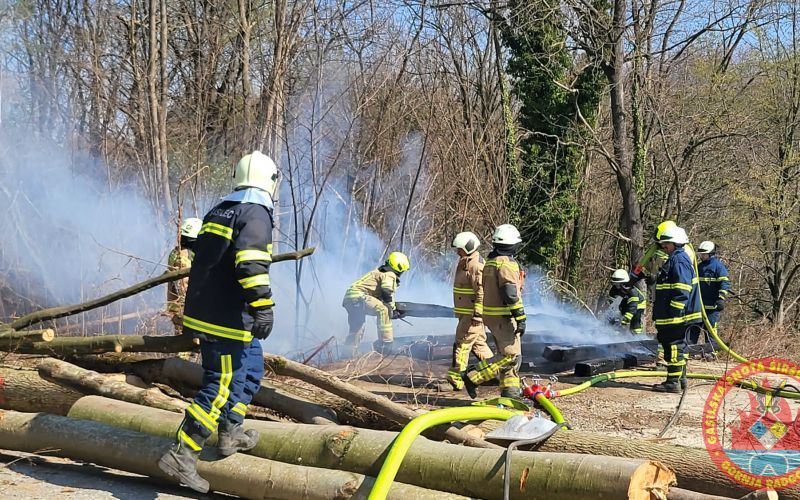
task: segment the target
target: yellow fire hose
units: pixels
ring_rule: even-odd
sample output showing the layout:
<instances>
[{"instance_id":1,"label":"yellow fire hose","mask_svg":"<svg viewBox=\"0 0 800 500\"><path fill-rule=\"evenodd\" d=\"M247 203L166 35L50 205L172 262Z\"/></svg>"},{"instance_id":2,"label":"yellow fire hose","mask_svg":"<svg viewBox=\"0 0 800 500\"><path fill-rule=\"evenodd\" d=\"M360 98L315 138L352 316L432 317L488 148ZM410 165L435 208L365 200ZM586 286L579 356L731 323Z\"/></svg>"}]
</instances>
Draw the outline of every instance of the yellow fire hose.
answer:
<instances>
[{"instance_id":1,"label":"yellow fire hose","mask_svg":"<svg viewBox=\"0 0 800 500\"><path fill-rule=\"evenodd\" d=\"M512 411L494 406L467 406L435 410L419 416L410 421L397 436L392 445L383 464L367 500L384 500L387 496L394 479L407 452L416 438L425 430L434 426L461 420L482 420L493 419L505 421L521 412Z\"/></svg>"}]
</instances>

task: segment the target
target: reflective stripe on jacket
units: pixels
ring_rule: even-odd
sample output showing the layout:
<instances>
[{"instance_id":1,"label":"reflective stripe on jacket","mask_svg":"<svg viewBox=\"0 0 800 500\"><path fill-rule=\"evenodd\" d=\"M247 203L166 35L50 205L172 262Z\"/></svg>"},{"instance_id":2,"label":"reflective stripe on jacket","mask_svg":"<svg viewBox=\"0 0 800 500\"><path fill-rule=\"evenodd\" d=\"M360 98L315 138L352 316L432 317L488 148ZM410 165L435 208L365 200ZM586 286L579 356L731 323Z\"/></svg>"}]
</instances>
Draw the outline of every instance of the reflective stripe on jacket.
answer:
<instances>
[{"instance_id":1,"label":"reflective stripe on jacket","mask_svg":"<svg viewBox=\"0 0 800 500\"><path fill-rule=\"evenodd\" d=\"M697 324L702 322L702 315L700 302L699 281L695 275L694 268L690 255L685 252L683 247L677 247L660 269L655 288L655 299L653 303L653 319L656 327L665 327L673 325L680 325Z\"/></svg>"},{"instance_id":2,"label":"reflective stripe on jacket","mask_svg":"<svg viewBox=\"0 0 800 500\"><path fill-rule=\"evenodd\" d=\"M484 264L480 256L477 252L473 253L461 258L458 262L455 270L453 290L454 308L454 312L456 316L480 317L483 313L483 276Z\"/></svg>"},{"instance_id":3,"label":"reflective stripe on jacket","mask_svg":"<svg viewBox=\"0 0 800 500\"><path fill-rule=\"evenodd\" d=\"M272 213L263 205L230 201L223 201L206 214L194 248L195 254L190 273L183 320L184 327L202 333L247 342L251 341L252 316L248 312L250 308L273 307L269 273L272 256Z\"/></svg>"},{"instance_id":4,"label":"reflective stripe on jacket","mask_svg":"<svg viewBox=\"0 0 800 500\"><path fill-rule=\"evenodd\" d=\"M399 286L399 280L396 274L390 270L385 270L378 268L367 273L353 283L347 290L343 299L343 303L354 301L362 298L366 296L371 296L387 304L393 311L395 308L394 297L394 293Z\"/></svg>"},{"instance_id":5,"label":"reflective stripe on jacket","mask_svg":"<svg viewBox=\"0 0 800 500\"><path fill-rule=\"evenodd\" d=\"M622 299L619 305L620 317L620 324L625 327L628 327L632 333L643 333L643 317L646 307L646 294L634 286L632 286L628 295L622 295Z\"/></svg>"},{"instance_id":6,"label":"reflective stripe on jacket","mask_svg":"<svg viewBox=\"0 0 800 500\"><path fill-rule=\"evenodd\" d=\"M483 316L513 316L512 311L524 308L521 298L522 277L518 263L513 257L505 256L497 256L488 259L485 263L483 273L484 306L483 307ZM510 283L517 287L518 299L515 304L506 304L503 299L501 288Z\"/></svg>"}]
</instances>

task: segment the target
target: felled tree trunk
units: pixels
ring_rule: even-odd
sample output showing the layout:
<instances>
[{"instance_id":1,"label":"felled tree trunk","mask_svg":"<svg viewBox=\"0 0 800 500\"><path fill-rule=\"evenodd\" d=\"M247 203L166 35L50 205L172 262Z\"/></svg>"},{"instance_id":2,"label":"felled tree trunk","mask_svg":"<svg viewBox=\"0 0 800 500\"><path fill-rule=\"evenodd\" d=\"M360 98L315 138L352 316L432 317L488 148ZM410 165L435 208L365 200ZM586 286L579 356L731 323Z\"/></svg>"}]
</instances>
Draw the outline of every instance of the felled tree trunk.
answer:
<instances>
[{"instance_id":1,"label":"felled tree trunk","mask_svg":"<svg viewBox=\"0 0 800 500\"><path fill-rule=\"evenodd\" d=\"M36 370L18 368L0 367L0 409L5 409L26 412L34 412L41 411L61 415L66 415L72 405L84 395L79 391L42 379Z\"/></svg>"},{"instance_id":2,"label":"felled tree trunk","mask_svg":"<svg viewBox=\"0 0 800 500\"><path fill-rule=\"evenodd\" d=\"M50 415L6 411L0 414L0 441L4 449L35 453L46 449L48 454L94 463L99 465L171 481L157 467L157 460L169 447L173 439L148 435L95 422ZM299 499L318 500L364 498L371 487L374 479L347 472L321 469L287 464L238 453L221 460L198 462L198 473L210 482L212 490L251 499ZM399 500L418 499L466 500L456 495L395 483L388 497Z\"/></svg>"},{"instance_id":3,"label":"felled tree trunk","mask_svg":"<svg viewBox=\"0 0 800 500\"><path fill-rule=\"evenodd\" d=\"M50 308L36 311L15 320L5 327L17 330L33 324L76 314L107 305L118 300L140 293L146 290L165 283L188 277L190 268L186 268L167 272L159 276L139 283L127 288L93 300L73 305ZM316 248L311 247L294 252L272 255L272 262L275 263L290 260L298 260L312 254Z\"/></svg>"},{"instance_id":4,"label":"felled tree trunk","mask_svg":"<svg viewBox=\"0 0 800 500\"><path fill-rule=\"evenodd\" d=\"M0 341L10 341L14 340L18 341L37 342L47 342L52 341L55 337L55 331L49 328L48 329L36 330L27 330L23 331L9 330L0 331Z\"/></svg>"},{"instance_id":5,"label":"felled tree trunk","mask_svg":"<svg viewBox=\"0 0 800 500\"><path fill-rule=\"evenodd\" d=\"M358 388L318 369L289 360L281 356L265 354L264 358L268 368L280 375L286 375L309 383L350 401L355 404L365 407L401 424L406 424L419 415L410 409L397 404L386 398ZM480 448L497 448L497 446L470 435L453 426L441 426L430 429L427 433L452 442Z\"/></svg>"},{"instance_id":6,"label":"felled tree trunk","mask_svg":"<svg viewBox=\"0 0 800 500\"><path fill-rule=\"evenodd\" d=\"M34 354L60 356L68 356L114 352L149 352L172 353L189 351L197 347L191 335L182 335L176 336L171 334L162 336L114 335L79 337L59 337L50 342L40 342L24 343L13 348L13 352L21 354ZM1 342L0 350L8 350Z\"/></svg>"},{"instance_id":7,"label":"felled tree trunk","mask_svg":"<svg viewBox=\"0 0 800 500\"><path fill-rule=\"evenodd\" d=\"M166 396L157 389L143 389L123 382L117 381L93 371L87 370L63 361L52 359L45 359L38 365L38 372L42 377L75 389L84 394L94 394L132 403L175 412L181 412L185 409L186 404Z\"/></svg>"},{"instance_id":8,"label":"felled tree trunk","mask_svg":"<svg viewBox=\"0 0 800 500\"><path fill-rule=\"evenodd\" d=\"M517 452L512 462L511 498L541 499L632 498L650 500L650 489L666 493L668 485L674 481L674 474L658 462L569 454ZM396 434L341 426L319 426L248 421L245 426L259 430L261 434L259 445L249 453L283 462L376 475ZM396 480L471 497L501 500L503 495L503 450L471 448L435 442L419 437L404 458ZM129 404L95 397L87 397L79 401L70 412L70 417L100 421L114 426L157 435L170 436L181 422L180 416L149 408L138 408Z\"/></svg>"},{"instance_id":9,"label":"felled tree trunk","mask_svg":"<svg viewBox=\"0 0 800 500\"><path fill-rule=\"evenodd\" d=\"M578 431L562 432L557 433L537 448L540 451L574 453L585 453L621 457L653 459L663 463L675 470L679 486L689 490L738 498L751 491L735 483L716 467L705 450L679 446L652 443L628 438L601 435ZM800 487L796 486L782 491L779 498L800 500Z\"/></svg>"},{"instance_id":10,"label":"felled tree trunk","mask_svg":"<svg viewBox=\"0 0 800 500\"><path fill-rule=\"evenodd\" d=\"M149 383L157 382L166 384L191 397L200 387L202 380L203 370L200 365L192 363L176 358L140 361L129 365L125 368ZM327 408L269 386L262 382L262 386L253 399L253 404L271 409L305 423L320 424L338 424L339 422L335 413Z\"/></svg>"}]
</instances>

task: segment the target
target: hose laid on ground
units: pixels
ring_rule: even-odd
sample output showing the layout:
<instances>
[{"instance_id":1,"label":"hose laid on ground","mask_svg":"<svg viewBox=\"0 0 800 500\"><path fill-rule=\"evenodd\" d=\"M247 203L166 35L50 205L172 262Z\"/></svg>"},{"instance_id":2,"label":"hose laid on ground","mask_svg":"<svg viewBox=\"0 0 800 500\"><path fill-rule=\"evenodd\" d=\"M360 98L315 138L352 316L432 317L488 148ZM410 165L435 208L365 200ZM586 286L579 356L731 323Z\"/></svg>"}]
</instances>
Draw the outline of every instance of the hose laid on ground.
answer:
<instances>
[{"instance_id":1,"label":"hose laid on ground","mask_svg":"<svg viewBox=\"0 0 800 500\"><path fill-rule=\"evenodd\" d=\"M421 415L410 421L396 437L377 476L373 487L367 500L384 500L387 496L396 475L405 456L415 439L425 430L434 426L462 420L482 420L493 419L505 421L521 412L512 411L494 406L464 406L435 410Z\"/></svg>"},{"instance_id":2,"label":"hose laid on ground","mask_svg":"<svg viewBox=\"0 0 800 500\"><path fill-rule=\"evenodd\" d=\"M630 370L632 371L621 371L606 373L596 376L591 379L580 384L560 391L552 391L554 397L562 397L572 395L580 392L599 383L615 379L639 377L667 377L667 371L655 371L649 372ZM735 384L742 388L765 394L800 400L800 392L794 391L788 391L783 389L777 390L772 390L766 389L760 386L752 380L742 380ZM695 373L687 373L687 378L694 379L718 381L723 377L711 374Z\"/></svg>"},{"instance_id":3,"label":"hose laid on ground","mask_svg":"<svg viewBox=\"0 0 800 500\"><path fill-rule=\"evenodd\" d=\"M541 392L534 396L535 401L539 403L548 414L550 414L554 422L560 426L563 425L567 425L563 416L559 409Z\"/></svg>"}]
</instances>

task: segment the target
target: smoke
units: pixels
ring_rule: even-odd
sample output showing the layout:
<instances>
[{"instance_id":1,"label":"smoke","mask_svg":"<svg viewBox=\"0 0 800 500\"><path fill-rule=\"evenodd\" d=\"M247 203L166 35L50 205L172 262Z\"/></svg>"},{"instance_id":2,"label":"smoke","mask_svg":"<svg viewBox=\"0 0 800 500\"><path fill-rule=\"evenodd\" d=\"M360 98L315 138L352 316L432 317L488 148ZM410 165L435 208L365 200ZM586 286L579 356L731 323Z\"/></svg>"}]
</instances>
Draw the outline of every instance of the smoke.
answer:
<instances>
[{"instance_id":1,"label":"smoke","mask_svg":"<svg viewBox=\"0 0 800 500\"><path fill-rule=\"evenodd\" d=\"M62 305L86 300L130 284L165 269L161 264L167 251L167 229L159 224L150 204L138 194L134 184L115 184L107 176L103 166L92 158L35 137L23 129L13 129L5 122L0 135L0 197L6 210L0 224L3 236L0 270L19 301L42 306ZM115 305L116 310L159 306L154 292L139 296L123 305Z\"/></svg>"}]
</instances>

